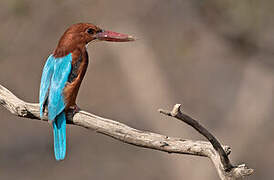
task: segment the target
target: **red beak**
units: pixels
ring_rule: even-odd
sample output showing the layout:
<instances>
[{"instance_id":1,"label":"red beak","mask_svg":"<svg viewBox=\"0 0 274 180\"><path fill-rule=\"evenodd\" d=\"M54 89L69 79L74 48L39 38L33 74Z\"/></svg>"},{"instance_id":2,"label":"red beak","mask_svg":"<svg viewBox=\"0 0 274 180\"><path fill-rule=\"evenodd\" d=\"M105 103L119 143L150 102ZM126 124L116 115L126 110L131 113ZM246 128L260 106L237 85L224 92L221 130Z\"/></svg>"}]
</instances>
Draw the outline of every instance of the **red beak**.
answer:
<instances>
[{"instance_id":1,"label":"red beak","mask_svg":"<svg viewBox=\"0 0 274 180\"><path fill-rule=\"evenodd\" d=\"M106 31L104 30L101 32L96 34L97 39L100 40L104 41L119 42L124 42L133 41L135 40L132 36L124 34L114 32L110 31Z\"/></svg>"}]
</instances>

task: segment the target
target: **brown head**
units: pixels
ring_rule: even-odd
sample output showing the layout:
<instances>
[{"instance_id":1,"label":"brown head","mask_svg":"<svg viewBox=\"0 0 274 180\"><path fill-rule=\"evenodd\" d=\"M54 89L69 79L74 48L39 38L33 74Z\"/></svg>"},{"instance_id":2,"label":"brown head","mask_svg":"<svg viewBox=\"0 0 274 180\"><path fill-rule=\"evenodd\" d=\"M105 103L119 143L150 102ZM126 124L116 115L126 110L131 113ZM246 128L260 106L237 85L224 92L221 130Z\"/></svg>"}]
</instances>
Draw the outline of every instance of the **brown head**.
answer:
<instances>
[{"instance_id":1,"label":"brown head","mask_svg":"<svg viewBox=\"0 0 274 180\"><path fill-rule=\"evenodd\" d=\"M71 26L67 29L60 39L57 47L54 52L54 56L56 57L60 57L64 56L77 49L81 50L90 42L96 40L104 41L119 42L123 42L134 41L135 39L131 36L124 34L114 32L110 31L104 30L92 24L88 23L79 23Z\"/></svg>"}]
</instances>

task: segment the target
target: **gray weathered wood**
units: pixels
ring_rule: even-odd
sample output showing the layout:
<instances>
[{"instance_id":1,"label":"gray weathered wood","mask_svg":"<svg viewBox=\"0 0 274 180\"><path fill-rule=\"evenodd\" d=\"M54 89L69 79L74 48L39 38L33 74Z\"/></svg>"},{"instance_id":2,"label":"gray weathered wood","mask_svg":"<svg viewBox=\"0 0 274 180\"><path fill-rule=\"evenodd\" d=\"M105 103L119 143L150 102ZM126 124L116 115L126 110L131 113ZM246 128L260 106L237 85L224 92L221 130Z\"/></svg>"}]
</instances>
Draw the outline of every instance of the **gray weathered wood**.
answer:
<instances>
[{"instance_id":1,"label":"gray weathered wood","mask_svg":"<svg viewBox=\"0 0 274 180\"><path fill-rule=\"evenodd\" d=\"M144 131L138 130L130 127L122 123L112 120L100 117L90 113L84 111L80 111L73 116L67 118L68 123L89 129L93 130L96 132L106 135L123 142L137 146L145 148L153 149L170 153L174 153L194 155L209 157L215 166L218 172L220 178L224 180L233 179L239 179L245 176L252 174L253 170L248 168L244 165L235 166L228 172L224 171L223 165L221 163L219 154L217 153L209 142L204 141L200 141L188 140L176 137L170 137L163 135L155 133ZM8 110L13 114L17 116L23 117L29 119L34 119L38 120L47 121L47 119L40 119L39 114L39 104L33 103L29 103L25 102L18 98L7 89L0 84L0 105L4 106ZM222 145L225 152L228 155L231 151L230 147Z\"/></svg>"},{"instance_id":2,"label":"gray weathered wood","mask_svg":"<svg viewBox=\"0 0 274 180\"><path fill-rule=\"evenodd\" d=\"M245 164L234 166L232 165L225 150L218 140L206 129L194 119L187 115L181 112L181 104L176 104L173 108L173 109L174 110L170 111L159 109L159 112L166 115L173 117L189 125L199 132L200 134L204 136L209 140L213 147L215 151L216 152L213 152L208 156L212 161L216 168L220 178L224 180L238 179L242 179L245 176L247 176L253 173L253 169L249 169Z\"/></svg>"}]
</instances>

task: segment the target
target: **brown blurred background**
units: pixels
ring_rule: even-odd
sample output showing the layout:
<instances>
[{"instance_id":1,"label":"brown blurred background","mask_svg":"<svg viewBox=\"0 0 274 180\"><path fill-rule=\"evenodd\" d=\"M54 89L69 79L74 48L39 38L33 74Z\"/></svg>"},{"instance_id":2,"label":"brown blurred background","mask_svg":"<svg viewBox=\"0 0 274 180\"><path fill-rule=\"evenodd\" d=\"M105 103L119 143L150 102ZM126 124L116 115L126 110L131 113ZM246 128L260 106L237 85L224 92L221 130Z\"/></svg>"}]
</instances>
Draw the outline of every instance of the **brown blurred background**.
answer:
<instances>
[{"instance_id":1,"label":"brown blurred background","mask_svg":"<svg viewBox=\"0 0 274 180\"><path fill-rule=\"evenodd\" d=\"M194 130L182 123L157 113L158 108L171 109L175 103L183 103L184 112L199 120L203 124L225 144L232 146L231 161L236 164L244 163L255 169L255 174L247 179L257 179L268 180L273 179L274 159L274 121L274 96L274 1L260 0L223 1L213 0L118 0L112 1L100 0L51 0L47 1L27 0L0 0L0 83L24 100L37 103L42 68L48 55L53 51L59 38L67 27L78 22L92 22L106 29L137 36L139 40L132 43L93 43L89 45L90 63L87 74L81 88L78 99L78 105L84 110L125 123L136 128L189 139L204 139ZM219 179L210 159L193 156L170 154L136 147L119 142L110 138L76 126L68 126L68 151L66 161L56 162L53 155L52 131L48 124L24 119L13 116L0 106L1 123L0 132L0 179L17 179L26 180L33 179L50 180L54 179L65 180L84 179L143 180Z\"/></svg>"}]
</instances>

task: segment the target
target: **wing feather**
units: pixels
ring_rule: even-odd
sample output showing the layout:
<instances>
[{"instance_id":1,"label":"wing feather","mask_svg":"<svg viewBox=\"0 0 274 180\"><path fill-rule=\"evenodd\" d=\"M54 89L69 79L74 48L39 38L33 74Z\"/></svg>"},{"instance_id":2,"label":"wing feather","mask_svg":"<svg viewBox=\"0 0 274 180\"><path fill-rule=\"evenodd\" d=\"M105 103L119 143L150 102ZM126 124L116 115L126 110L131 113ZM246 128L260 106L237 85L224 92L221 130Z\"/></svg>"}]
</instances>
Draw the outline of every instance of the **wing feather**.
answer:
<instances>
[{"instance_id":1,"label":"wing feather","mask_svg":"<svg viewBox=\"0 0 274 180\"><path fill-rule=\"evenodd\" d=\"M40 91L39 101L40 107L40 116L43 117L43 113L46 105L48 106L48 119L50 120L54 120L56 116L60 114L64 109L65 107L65 103L63 94L63 90L68 80L69 76L71 72L72 65L71 64L72 60L72 56L71 53L66 56L60 58L56 58L52 55L50 55L44 67L41 80Z\"/></svg>"},{"instance_id":2,"label":"wing feather","mask_svg":"<svg viewBox=\"0 0 274 180\"><path fill-rule=\"evenodd\" d=\"M40 117L42 118L48 96L50 84L54 69L54 65L55 61L53 55L50 55L47 60L44 66L41 79L40 88L39 98L40 112Z\"/></svg>"},{"instance_id":3,"label":"wing feather","mask_svg":"<svg viewBox=\"0 0 274 180\"><path fill-rule=\"evenodd\" d=\"M54 71L53 76L52 76L49 90L48 105L48 116L49 120L54 120L56 116L60 114L64 109L65 107L65 103L63 94L63 90L68 80L68 78L71 72L72 65L71 64L72 60L72 56L70 53L69 55L59 58L55 58Z\"/></svg>"}]
</instances>

